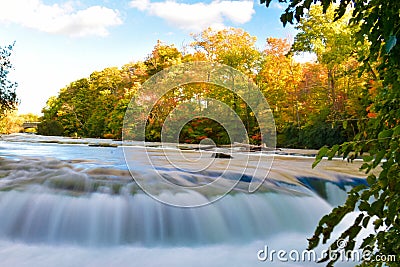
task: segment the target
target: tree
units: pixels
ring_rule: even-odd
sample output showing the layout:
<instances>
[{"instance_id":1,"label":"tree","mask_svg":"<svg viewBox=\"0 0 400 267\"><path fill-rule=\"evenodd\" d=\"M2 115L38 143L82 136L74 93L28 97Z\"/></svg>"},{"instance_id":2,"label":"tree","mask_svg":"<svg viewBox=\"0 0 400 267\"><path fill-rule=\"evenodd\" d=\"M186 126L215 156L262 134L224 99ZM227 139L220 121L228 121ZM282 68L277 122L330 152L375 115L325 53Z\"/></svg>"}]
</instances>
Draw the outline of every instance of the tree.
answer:
<instances>
[{"instance_id":1,"label":"tree","mask_svg":"<svg viewBox=\"0 0 400 267\"><path fill-rule=\"evenodd\" d=\"M6 111L15 109L18 102L15 90L16 90L17 84L16 82L12 82L8 79L8 75L10 71L13 67L10 58L11 54L14 44L3 47L0 46L0 116L4 115Z\"/></svg>"},{"instance_id":2,"label":"tree","mask_svg":"<svg viewBox=\"0 0 400 267\"><path fill-rule=\"evenodd\" d=\"M17 110L10 110L6 112L4 116L0 118L0 134L8 134L21 132L25 131L26 132L35 132L35 128L31 128L25 129L22 126L24 122L35 122L39 121L39 119L37 115L31 113L25 114L18 114Z\"/></svg>"},{"instance_id":3,"label":"tree","mask_svg":"<svg viewBox=\"0 0 400 267\"><path fill-rule=\"evenodd\" d=\"M260 55L259 51L255 48L256 37L252 36L242 29L236 28L232 28L220 30L214 30L211 28L207 28L199 34L193 34L194 42L190 45L195 48L197 52L203 53L207 59L207 60L216 62L227 65L240 71L250 76L253 76Z\"/></svg>"},{"instance_id":4,"label":"tree","mask_svg":"<svg viewBox=\"0 0 400 267\"><path fill-rule=\"evenodd\" d=\"M0 134L8 134L21 132L24 130L23 129L22 125L24 121L22 117L18 115L16 111L12 110L13 111L8 111L4 113L3 117L0 118Z\"/></svg>"},{"instance_id":5,"label":"tree","mask_svg":"<svg viewBox=\"0 0 400 267\"><path fill-rule=\"evenodd\" d=\"M358 27L353 25L348 25L351 13L347 13L342 18L335 20L334 7L328 8L325 14L321 5L312 5L307 13L295 27L300 31L295 37L295 40L291 52L311 52L316 54L320 67L327 73L327 78L325 88L329 101L326 105L330 106L332 113L331 119L344 119L347 98L359 96L367 72L363 77L358 77L357 72L359 65L356 60L359 56L364 54L366 49L366 43L355 46L354 35Z\"/></svg>"},{"instance_id":6,"label":"tree","mask_svg":"<svg viewBox=\"0 0 400 267\"><path fill-rule=\"evenodd\" d=\"M299 84L302 79L302 72L300 64L296 63L290 55L287 55L291 47L287 39L267 38L266 43L266 48L264 51L260 69L257 76L257 84L265 96L274 113L275 122L279 132L281 131L285 124L289 122L295 123L296 125L300 126L300 115L299 113L301 108L299 104Z\"/></svg>"},{"instance_id":7,"label":"tree","mask_svg":"<svg viewBox=\"0 0 400 267\"><path fill-rule=\"evenodd\" d=\"M198 57L202 55L209 61L227 65L245 74L250 78L255 79L256 75L259 70L261 53L255 48L256 37L251 35L242 29L236 28L231 28L220 30L215 30L211 28L207 28L200 33L192 35L195 41L190 44L196 51L195 55ZM258 136L258 126L255 117L246 103L241 100L239 96L231 91L220 88L211 87L210 93L211 96L231 106L235 113L239 115L243 122L250 136ZM234 71L230 73L231 89L238 86ZM243 84L241 89L245 91L247 85Z\"/></svg>"},{"instance_id":8,"label":"tree","mask_svg":"<svg viewBox=\"0 0 400 267\"><path fill-rule=\"evenodd\" d=\"M353 142L348 142L334 146L330 149L326 147L322 148L318 154L314 166L326 155L331 159L336 155L352 160L359 156L363 156L364 163L361 168L369 174L367 178L368 186L357 186L350 191L345 204L335 208L321 219L312 238L309 239L309 249L315 248L321 240L325 244L329 239L334 229L342 220L344 216L358 209L360 213L351 226L340 235L339 239L347 240L346 250L351 250L355 248L357 236L372 222L375 231L365 238L360 246L361 250L373 252L371 258L373 260L379 255L393 255L397 256L397 262L385 261L370 261L364 260L363 265L382 266L385 262L386 266L397 266L400 258L400 145L400 45L396 43L400 36L400 1L374 0L370 1L358 0L341 0L335 8L335 20L339 19L345 15L350 5L353 9L350 24L358 27L353 45L363 44L366 40L368 44L367 52L358 59L361 64L361 71L371 70L375 64L378 71L375 75L376 96L368 110L374 114L368 121L359 121L360 133L356 135ZM310 8L312 3L321 3L324 12L337 1L332 0L306 1L291 0L280 20L285 24L301 20ZM329 261L328 265L334 265L335 259L326 257L324 261ZM333 242L330 246L333 251L338 248L337 242ZM370 171L379 167L379 174L375 175ZM268 6L272 0L259 0ZM285 0L279 0L279 2L288 2Z\"/></svg>"},{"instance_id":9,"label":"tree","mask_svg":"<svg viewBox=\"0 0 400 267\"><path fill-rule=\"evenodd\" d=\"M47 120L49 121L44 121L39 124L37 130L38 134L42 135L51 136L60 136L64 135L64 131L63 127L59 121L55 120Z\"/></svg>"},{"instance_id":10,"label":"tree","mask_svg":"<svg viewBox=\"0 0 400 267\"><path fill-rule=\"evenodd\" d=\"M122 132L122 124L127 106L141 84L148 78L146 65L142 62L125 64L121 69L115 67L107 68L101 71L95 71L87 78L82 78L71 83L60 91L57 97L51 97L47 102L46 106L43 110L43 130L38 133L43 133L48 132L44 126L48 125L52 126L56 125L57 129L56 133L68 136L83 136L94 137L121 138ZM59 131L60 126L64 131Z\"/></svg>"},{"instance_id":11,"label":"tree","mask_svg":"<svg viewBox=\"0 0 400 267\"><path fill-rule=\"evenodd\" d=\"M366 109L369 96L366 92L365 85L369 80L374 79L373 73L366 71L362 76L357 75L360 64L356 61L358 57L366 53L367 44L365 42L356 46L354 34L359 26L353 25L348 25L350 18L350 13L335 21L334 7L328 8L325 14L321 5L312 5L307 13L296 26L299 31L295 37L290 53L297 53L310 52L315 54L317 59L316 64L308 64L304 66L304 81L299 87L300 100L298 106L302 107L308 111L301 114L300 118L308 117L301 139L303 146L319 148L324 145L331 145L344 140L344 136L350 141L359 131L356 121L367 119ZM325 132L334 138L327 138L308 140L307 136L315 136L315 131L321 133ZM319 112L318 116L312 115Z\"/></svg>"},{"instance_id":12,"label":"tree","mask_svg":"<svg viewBox=\"0 0 400 267\"><path fill-rule=\"evenodd\" d=\"M158 72L173 65L180 64L182 59L182 55L177 48L173 45L167 45L158 40L157 43L153 49L152 53L147 57L144 63L147 68L148 75L153 75Z\"/></svg>"}]
</instances>

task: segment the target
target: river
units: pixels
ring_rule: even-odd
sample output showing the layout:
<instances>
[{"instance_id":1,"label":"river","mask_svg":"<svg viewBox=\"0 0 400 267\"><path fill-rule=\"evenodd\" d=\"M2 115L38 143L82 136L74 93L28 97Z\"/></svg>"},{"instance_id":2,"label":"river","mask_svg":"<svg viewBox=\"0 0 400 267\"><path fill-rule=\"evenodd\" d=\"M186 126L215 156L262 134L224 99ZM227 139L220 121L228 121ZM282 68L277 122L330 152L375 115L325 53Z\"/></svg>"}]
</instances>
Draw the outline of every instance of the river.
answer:
<instances>
[{"instance_id":1,"label":"river","mask_svg":"<svg viewBox=\"0 0 400 267\"><path fill-rule=\"evenodd\" d=\"M258 259L259 252L267 246L269 250L303 251L307 245L306 238L311 236L319 218L345 199L345 190L365 181L358 171L358 163L351 164L341 160L323 161L316 169L311 169L313 151L291 150L263 153L221 150L233 154L229 171L220 177L227 185L240 169L244 169L242 157L257 157L272 162L271 169L266 179L255 193L247 193L246 189L250 181L257 181L258 172L251 177L246 173L239 175L234 187L226 194L218 185L196 194L171 190L163 184L157 184L151 196L143 192L141 186L132 179L131 172L138 181L152 179L155 170L171 181L191 186L210 183L220 171L226 159L214 159L218 165L209 167L199 175L181 168L173 169L159 156L160 148L155 144L134 144L130 145L130 169L126 162L127 154L121 142L96 139L75 139L59 137L45 137L26 134L2 135L0 146L0 266L214 266L312 266L317 264L299 260L270 258L263 262ZM177 147L168 147L172 158L179 162L178 154L189 158L200 154L209 159L215 151L182 150ZM206 200L211 203L189 208L172 205L177 198L182 203L195 203ZM339 266L354 266L355 262L339 263ZM159 197L172 202L166 204L155 200ZM149 157L154 159L156 166L146 163ZM345 218L344 228L351 218Z\"/></svg>"}]
</instances>

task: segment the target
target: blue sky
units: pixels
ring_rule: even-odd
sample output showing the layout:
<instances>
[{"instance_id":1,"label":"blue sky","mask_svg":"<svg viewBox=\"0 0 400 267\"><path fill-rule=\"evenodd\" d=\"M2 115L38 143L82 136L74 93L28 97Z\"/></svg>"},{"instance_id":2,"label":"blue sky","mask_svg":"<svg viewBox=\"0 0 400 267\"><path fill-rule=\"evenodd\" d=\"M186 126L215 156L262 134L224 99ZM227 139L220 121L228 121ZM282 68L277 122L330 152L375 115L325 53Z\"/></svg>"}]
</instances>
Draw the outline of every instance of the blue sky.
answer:
<instances>
[{"instance_id":1,"label":"blue sky","mask_svg":"<svg viewBox=\"0 0 400 267\"><path fill-rule=\"evenodd\" d=\"M17 94L21 101L19 108L20 113L30 112L39 114L50 96L57 95L58 91L73 81L88 76L94 71L113 66L120 66L132 61L143 60L151 51L158 39L168 44L174 44L179 49L193 41L189 33L197 33L209 26L216 28L231 27L242 28L258 39L257 46L263 50L266 37L277 37L293 39L295 31L291 26L284 28L278 19L284 8L275 2L268 10L257 1L210 0L206 1L182 0L82 0L78 1L32 0L0 0L0 45L4 46L16 41L13 57L14 68L11 78L19 83Z\"/></svg>"}]
</instances>

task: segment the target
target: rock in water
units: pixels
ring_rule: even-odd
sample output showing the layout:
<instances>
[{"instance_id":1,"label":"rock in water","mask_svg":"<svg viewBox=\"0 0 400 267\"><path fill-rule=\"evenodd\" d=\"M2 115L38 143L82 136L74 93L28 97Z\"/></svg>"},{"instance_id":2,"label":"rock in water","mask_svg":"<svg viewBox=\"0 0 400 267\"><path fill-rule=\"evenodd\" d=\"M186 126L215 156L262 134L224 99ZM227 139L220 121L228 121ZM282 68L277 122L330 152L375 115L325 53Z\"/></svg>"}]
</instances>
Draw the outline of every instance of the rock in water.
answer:
<instances>
[{"instance_id":1,"label":"rock in water","mask_svg":"<svg viewBox=\"0 0 400 267\"><path fill-rule=\"evenodd\" d=\"M231 155L219 152L215 153L213 153L212 156L214 158L223 158L228 159L233 158Z\"/></svg>"}]
</instances>

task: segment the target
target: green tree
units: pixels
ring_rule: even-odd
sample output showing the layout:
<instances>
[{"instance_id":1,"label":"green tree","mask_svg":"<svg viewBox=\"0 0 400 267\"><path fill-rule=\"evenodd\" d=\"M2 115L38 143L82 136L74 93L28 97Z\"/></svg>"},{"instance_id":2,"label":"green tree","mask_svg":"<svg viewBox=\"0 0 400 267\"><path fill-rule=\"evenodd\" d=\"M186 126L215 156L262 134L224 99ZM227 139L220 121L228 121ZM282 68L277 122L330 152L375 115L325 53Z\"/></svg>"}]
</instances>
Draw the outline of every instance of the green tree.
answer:
<instances>
[{"instance_id":1,"label":"green tree","mask_svg":"<svg viewBox=\"0 0 400 267\"><path fill-rule=\"evenodd\" d=\"M70 136L78 135L80 136L85 135L86 131L87 131L85 123L91 111L90 111L93 100L88 94L89 83L87 79L81 79L71 83L66 87L62 89L57 97L51 97L47 102L46 106L43 110L44 115L43 122L48 121L57 120L64 129L63 134Z\"/></svg>"},{"instance_id":2,"label":"green tree","mask_svg":"<svg viewBox=\"0 0 400 267\"><path fill-rule=\"evenodd\" d=\"M126 109L131 99L135 94L140 86L148 77L146 65L142 62L125 64L121 69L116 67L106 68L101 71L95 71L87 78L80 79L71 83L60 91L57 97L51 97L47 102L46 106L43 110L43 124L54 125L54 121L63 128L62 134L68 136L81 136L96 137L121 138L122 132L122 125Z\"/></svg>"},{"instance_id":3,"label":"green tree","mask_svg":"<svg viewBox=\"0 0 400 267\"><path fill-rule=\"evenodd\" d=\"M64 135L64 131L63 127L59 121L55 120L48 120L41 122L38 126L37 133L41 135L50 136L60 136Z\"/></svg>"},{"instance_id":4,"label":"green tree","mask_svg":"<svg viewBox=\"0 0 400 267\"><path fill-rule=\"evenodd\" d=\"M11 54L14 44L3 47L0 46L0 116L2 116L9 110L14 110L18 102L17 96L15 91L17 86L17 82L13 82L8 79L8 75L10 71L13 67L10 58Z\"/></svg>"},{"instance_id":5,"label":"green tree","mask_svg":"<svg viewBox=\"0 0 400 267\"><path fill-rule=\"evenodd\" d=\"M358 77L358 69L359 65L356 60L361 55L365 54L367 46L366 42L355 45L355 33L358 29L358 25L348 25L352 13L349 12L339 19L335 20L334 7L329 8L323 14L323 7L319 5L312 5L307 13L296 26L299 31L295 38L291 51L296 53L301 52L311 52L316 54L320 67L327 73L327 78L325 88L329 102L324 104L329 106L332 112L330 116L332 120L337 119L344 119L347 107L346 103L348 99L351 99L359 96L369 73L365 73L362 77Z\"/></svg>"},{"instance_id":6,"label":"green tree","mask_svg":"<svg viewBox=\"0 0 400 267\"><path fill-rule=\"evenodd\" d=\"M369 174L367 180L369 187L357 186L348 193L348 197L344 205L334 208L331 213L323 217L320 221L313 236L309 241L309 249L317 247L322 238L323 244L329 240L334 229L346 215L358 209L359 214L351 226L340 234L339 238L347 240L346 250L355 249L356 239L369 224L373 224L375 231L365 238L360 246L363 251L372 251L372 261L364 260L363 265L368 266L397 266L400 258L400 147L400 45L396 43L400 36L400 1L373 0L369 1L357 0L341 0L335 8L335 20L341 19L347 11L350 4L353 8L350 24L358 27L353 45L368 42L368 51L359 58L363 72L370 69L376 64L378 72L376 76L379 80L375 98L370 109L375 114L370 120L358 122L362 131L356 135L354 141L333 146L330 150L326 147L320 150L314 166L326 155L331 159L336 154L351 160L363 154L364 163L361 168ZM320 2L325 13L335 1L331 0L314 1L310 0L303 1L291 0L281 19L284 24L295 20L300 21L313 2ZM397 256L397 261L373 261L377 255L393 255ZM335 259L325 258L329 265L334 265ZM330 244L332 250L337 250L337 241ZM370 171L380 167L378 176ZM260 0L268 6L272 0Z\"/></svg>"},{"instance_id":7,"label":"green tree","mask_svg":"<svg viewBox=\"0 0 400 267\"><path fill-rule=\"evenodd\" d=\"M252 76L257 67L257 64L260 57L260 53L255 47L256 37L252 36L242 29L236 28L232 28L220 30L214 30L211 28L207 28L199 34L193 34L194 42L190 45L195 48L197 52L203 53L208 61L212 61L227 65L239 70L248 75Z\"/></svg>"},{"instance_id":8,"label":"green tree","mask_svg":"<svg viewBox=\"0 0 400 267\"><path fill-rule=\"evenodd\" d=\"M160 71L173 65L181 64L182 58L182 53L173 45L167 45L162 42L158 40L151 54L147 56L146 60L144 62L147 68L147 72L150 76Z\"/></svg>"},{"instance_id":9,"label":"green tree","mask_svg":"<svg viewBox=\"0 0 400 267\"><path fill-rule=\"evenodd\" d=\"M350 13L335 21L334 8L328 8L325 14L321 5L313 5L307 13L296 26L299 31L291 48L291 53L296 53L310 52L316 55L317 60L316 64L304 64L303 69L303 81L299 86L296 94L292 95L297 97L296 103L287 99L284 103L297 114L298 121L297 125L302 127L299 132L299 146L319 148L324 145L330 145L347 140L351 140L359 131L356 121L367 119L368 91L364 89L367 81L374 78L373 72L366 72L362 75L358 76L358 69L360 65L357 61L357 57L366 53L367 46L365 42L356 46L354 35L358 27L354 25L348 25L350 18ZM316 133L323 134L332 138L315 138L309 141L307 136L322 136Z\"/></svg>"},{"instance_id":10,"label":"green tree","mask_svg":"<svg viewBox=\"0 0 400 267\"><path fill-rule=\"evenodd\" d=\"M104 135L111 134L108 125L111 119L110 115L115 107L117 107L118 99L124 92L124 80L120 69L115 67L113 68L107 68L99 72L93 72L89 78L89 87L86 93L94 99L90 102L91 106L91 110L86 122L87 128L86 136L95 137L103 137Z\"/></svg>"},{"instance_id":11,"label":"green tree","mask_svg":"<svg viewBox=\"0 0 400 267\"><path fill-rule=\"evenodd\" d=\"M260 65L261 53L255 48L256 37L251 35L242 29L236 28L231 28L220 30L214 30L211 28L207 28L199 34L192 35L195 41L190 44L196 51L195 57L203 55L206 60L227 65L245 74L249 77L255 80L256 74L259 70ZM214 87L210 87L209 96L218 99L232 107L236 114L238 114L242 120L250 137L253 136L258 136L258 125L254 115L246 103L242 101L238 95L229 91ZM232 71L230 79L232 89L241 87L242 92L246 92L248 84L239 85L237 80Z\"/></svg>"}]
</instances>

